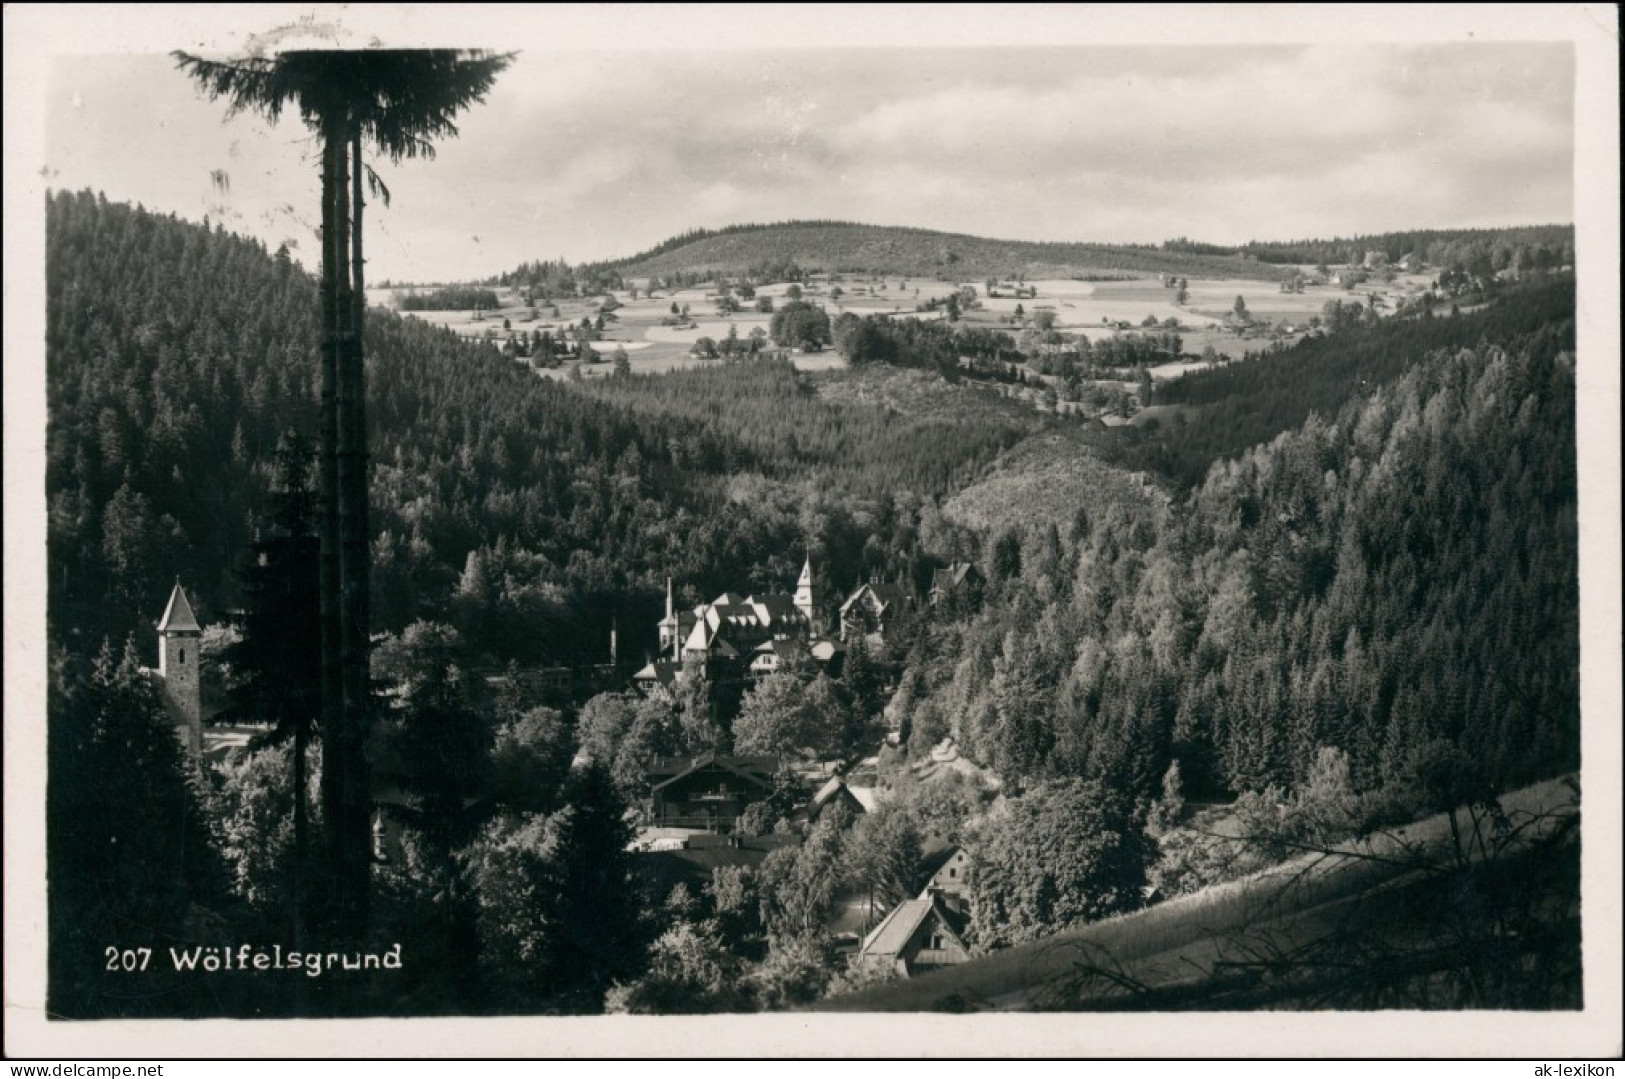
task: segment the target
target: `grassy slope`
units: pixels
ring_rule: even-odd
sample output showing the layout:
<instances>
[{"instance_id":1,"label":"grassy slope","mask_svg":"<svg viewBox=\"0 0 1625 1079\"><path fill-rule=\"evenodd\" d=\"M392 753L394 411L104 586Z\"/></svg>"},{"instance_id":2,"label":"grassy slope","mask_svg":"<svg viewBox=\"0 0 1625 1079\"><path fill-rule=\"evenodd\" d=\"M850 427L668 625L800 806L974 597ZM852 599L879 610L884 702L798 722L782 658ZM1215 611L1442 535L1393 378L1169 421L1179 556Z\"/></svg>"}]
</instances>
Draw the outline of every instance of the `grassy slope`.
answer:
<instances>
[{"instance_id":1,"label":"grassy slope","mask_svg":"<svg viewBox=\"0 0 1625 1079\"><path fill-rule=\"evenodd\" d=\"M810 379L820 398L833 403L858 404L885 409L918 422L933 419L966 419L990 425L1011 425L1024 430L1037 430L1043 426L1042 419L1026 407L983 392L979 387L947 383L935 372L877 364L854 367L844 367L816 373Z\"/></svg>"},{"instance_id":2,"label":"grassy slope","mask_svg":"<svg viewBox=\"0 0 1625 1079\"><path fill-rule=\"evenodd\" d=\"M1072 522L1080 507L1099 508L1103 503L1166 506L1169 497L1141 473L1131 472L1102 461L1074 425L1031 436L1002 454L983 478L956 494L943 508L947 518L985 534L1018 523L1034 529L1053 523L1065 530Z\"/></svg>"},{"instance_id":3,"label":"grassy slope","mask_svg":"<svg viewBox=\"0 0 1625 1079\"><path fill-rule=\"evenodd\" d=\"M757 262L790 259L807 269L917 275L946 272L961 280L1020 273L1030 278L1071 276L1093 272L1174 273L1205 277L1277 280L1285 273L1281 268L1235 257L1184 254L1142 247L998 240L924 230L863 225L790 223L704 236L648 257L635 257L619 267L630 277L683 270L741 272Z\"/></svg>"},{"instance_id":4,"label":"grassy slope","mask_svg":"<svg viewBox=\"0 0 1625 1079\"><path fill-rule=\"evenodd\" d=\"M963 965L819 1003L818 1011L939 1011L945 1001L958 999L989 1010L1032 1010L1058 1006L1057 995L1083 962L1098 962L1155 989L1200 992L1215 962L1244 935L1256 941L1260 934L1301 942L1346 926L1359 915L1358 906L1388 888L1426 886L1414 873L1415 857L1401 849L1404 844L1438 858L1449 843L1449 824L1441 814L1386 834L1343 845L1344 856L1305 855L1258 874L1039 941L993 953ZM1510 794L1500 800L1510 815L1561 812L1575 803L1575 791L1562 780L1551 780Z\"/></svg>"}]
</instances>

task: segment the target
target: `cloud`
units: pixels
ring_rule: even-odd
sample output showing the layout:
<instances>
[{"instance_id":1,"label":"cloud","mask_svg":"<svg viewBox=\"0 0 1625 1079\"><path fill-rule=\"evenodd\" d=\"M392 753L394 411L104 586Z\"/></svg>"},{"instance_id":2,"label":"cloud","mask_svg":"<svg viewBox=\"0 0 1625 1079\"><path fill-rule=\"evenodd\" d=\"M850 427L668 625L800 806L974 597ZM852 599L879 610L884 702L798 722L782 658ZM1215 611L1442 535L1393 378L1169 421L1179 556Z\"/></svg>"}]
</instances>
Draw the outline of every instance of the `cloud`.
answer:
<instances>
[{"instance_id":1,"label":"cloud","mask_svg":"<svg viewBox=\"0 0 1625 1079\"><path fill-rule=\"evenodd\" d=\"M1379 52L1355 51L1329 57L1319 48L1285 61L1263 60L1250 67L1213 76L1202 70L1203 50L1172 50L1166 64L1138 73L1097 77L1084 72L1048 88L987 88L971 85L882 103L835 134L835 143L855 161L933 161L944 167L992 172L1038 166L1064 173L1104 165L1122 173L1158 178L1174 167L1196 177L1243 172L1304 176L1340 160L1389 151L1419 138L1446 139L1458 147L1460 130L1473 140L1501 140L1510 129L1543 153L1551 147L1545 135L1553 126L1539 103L1522 104L1504 95L1494 102L1493 119L1511 127L1495 127L1469 82L1434 88L1428 95L1395 93L1382 77L1393 63Z\"/></svg>"},{"instance_id":2,"label":"cloud","mask_svg":"<svg viewBox=\"0 0 1625 1079\"><path fill-rule=\"evenodd\" d=\"M1168 47L779 50L654 53L603 51L524 53L431 161L386 167L396 205L371 217L392 238L376 250L375 278L485 276L531 258L605 258L627 255L691 227L830 216L1013 238L1154 242L1180 234L1222 242L1422 227L1572 219L1574 57L1567 44L1438 46ZM196 217L218 205L233 224L266 219L285 236L294 227L278 206L314 206L310 137L294 122L271 129L249 115L223 119L162 57L91 58L53 68L52 167L62 169L64 186L95 185L118 197ZM214 168L230 171L229 198L210 187Z\"/></svg>"}]
</instances>

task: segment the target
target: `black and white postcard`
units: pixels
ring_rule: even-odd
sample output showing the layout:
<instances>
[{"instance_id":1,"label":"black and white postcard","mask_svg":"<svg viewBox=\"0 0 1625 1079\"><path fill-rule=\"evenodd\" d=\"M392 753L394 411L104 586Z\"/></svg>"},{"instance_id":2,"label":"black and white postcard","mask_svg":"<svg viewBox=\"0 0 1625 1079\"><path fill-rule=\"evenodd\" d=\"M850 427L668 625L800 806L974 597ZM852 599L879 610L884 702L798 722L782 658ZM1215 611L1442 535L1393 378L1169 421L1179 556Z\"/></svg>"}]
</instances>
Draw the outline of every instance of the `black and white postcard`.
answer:
<instances>
[{"instance_id":1,"label":"black and white postcard","mask_svg":"<svg viewBox=\"0 0 1625 1079\"><path fill-rule=\"evenodd\" d=\"M228 6L217 11L89 5L6 9L6 986L8 1055L1590 1056L1620 1051L1620 589L1617 10L1611 7L985 6Z\"/></svg>"}]
</instances>

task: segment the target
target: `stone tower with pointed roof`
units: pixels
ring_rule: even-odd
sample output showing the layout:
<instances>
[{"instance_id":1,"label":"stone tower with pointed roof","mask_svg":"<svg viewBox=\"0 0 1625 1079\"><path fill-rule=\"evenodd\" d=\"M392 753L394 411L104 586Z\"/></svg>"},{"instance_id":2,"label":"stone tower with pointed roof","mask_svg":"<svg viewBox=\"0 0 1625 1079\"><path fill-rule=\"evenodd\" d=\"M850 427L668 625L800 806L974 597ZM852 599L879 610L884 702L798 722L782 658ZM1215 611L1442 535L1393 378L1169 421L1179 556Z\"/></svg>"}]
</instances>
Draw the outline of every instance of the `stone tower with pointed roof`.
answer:
<instances>
[{"instance_id":1,"label":"stone tower with pointed roof","mask_svg":"<svg viewBox=\"0 0 1625 1079\"><path fill-rule=\"evenodd\" d=\"M794 604L806 618L810 626L817 627L813 587L813 576L809 551L799 578L794 596Z\"/></svg>"},{"instance_id":2,"label":"stone tower with pointed roof","mask_svg":"<svg viewBox=\"0 0 1625 1079\"><path fill-rule=\"evenodd\" d=\"M164 701L180 729L182 739L194 755L202 755L201 718L202 714L199 654L202 632L184 589L177 580L157 629L159 640L159 674Z\"/></svg>"}]
</instances>

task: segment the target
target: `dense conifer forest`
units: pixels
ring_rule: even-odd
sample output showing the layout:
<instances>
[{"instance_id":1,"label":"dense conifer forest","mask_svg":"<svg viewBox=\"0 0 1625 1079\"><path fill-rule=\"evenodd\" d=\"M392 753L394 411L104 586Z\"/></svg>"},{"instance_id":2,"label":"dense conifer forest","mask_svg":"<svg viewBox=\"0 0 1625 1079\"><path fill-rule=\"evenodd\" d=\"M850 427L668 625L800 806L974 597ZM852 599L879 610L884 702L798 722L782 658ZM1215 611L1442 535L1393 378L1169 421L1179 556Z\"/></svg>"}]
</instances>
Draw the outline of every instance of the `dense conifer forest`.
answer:
<instances>
[{"instance_id":1,"label":"dense conifer forest","mask_svg":"<svg viewBox=\"0 0 1625 1079\"><path fill-rule=\"evenodd\" d=\"M1184 503L1170 509L1147 503L1127 517L1081 505L1073 528L1028 532L1013 523L1003 591L978 618L923 641L918 662L924 702L913 715L936 736L949 732L1004 775L1085 775L1152 798L1163 771L1177 759L1188 786L1214 795L1303 781L1321 746L1344 750L1359 788L1401 791L1429 754L1445 753L1480 781L1500 788L1574 767L1578 741L1577 616L1572 324L1559 322L1540 330L1427 356L1390 384L1213 466Z\"/></svg>"},{"instance_id":2,"label":"dense conifer forest","mask_svg":"<svg viewBox=\"0 0 1625 1079\"><path fill-rule=\"evenodd\" d=\"M1566 224L1496 229L1409 230L1325 240L1254 241L1220 252L1244 254L1266 262L1310 265L1359 262L1372 251L1397 264L1406 254L1433 266L1470 265L1482 259L1496 272L1511 267L1552 270L1574 263L1574 229ZM1206 247L1173 243L1164 247Z\"/></svg>"}]
</instances>

